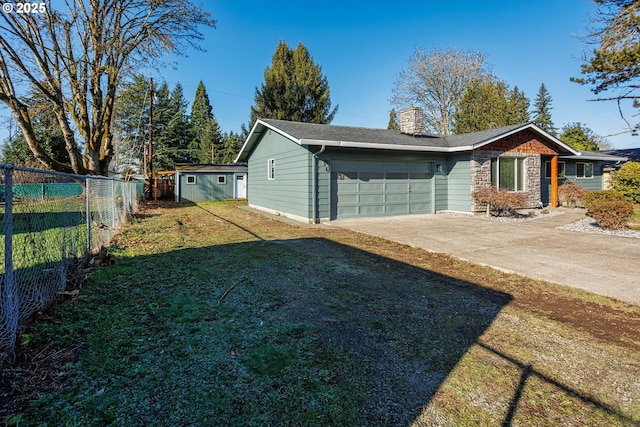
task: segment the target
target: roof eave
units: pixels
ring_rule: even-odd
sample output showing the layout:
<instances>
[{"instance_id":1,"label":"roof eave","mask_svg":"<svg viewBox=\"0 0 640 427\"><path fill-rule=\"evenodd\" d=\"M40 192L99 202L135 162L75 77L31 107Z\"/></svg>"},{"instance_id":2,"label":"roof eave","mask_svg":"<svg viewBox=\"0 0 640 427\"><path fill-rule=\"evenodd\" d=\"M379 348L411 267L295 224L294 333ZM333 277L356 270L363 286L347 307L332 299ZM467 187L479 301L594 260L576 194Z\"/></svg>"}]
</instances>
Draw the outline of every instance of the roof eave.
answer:
<instances>
[{"instance_id":1,"label":"roof eave","mask_svg":"<svg viewBox=\"0 0 640 427\"><path fill-rule=\"evenodd\" d=\"M605 161L614 162L625 162L629 160L628 157L614 156L610 156L596 155L598 154L591 155L587 153L580 153L576 155L562 156L557 156L560 158L558 159L578 160Z\"/></svg>"},{"instance_id":2,"label":"roof eave","mask_svg":"<svg viewBox=\"0 0 640 427\"><path fill-rule=\"evenodd\" d=\"M409 151L442 152L448 152L469 151L473 149L473 146L448 147L426 146L391 144L366 142L348 141L316 140L318 139L300 139L300 145L307 145L332 147L351 148L379 149L386 150Z\"/></svg>"}]
</instances>

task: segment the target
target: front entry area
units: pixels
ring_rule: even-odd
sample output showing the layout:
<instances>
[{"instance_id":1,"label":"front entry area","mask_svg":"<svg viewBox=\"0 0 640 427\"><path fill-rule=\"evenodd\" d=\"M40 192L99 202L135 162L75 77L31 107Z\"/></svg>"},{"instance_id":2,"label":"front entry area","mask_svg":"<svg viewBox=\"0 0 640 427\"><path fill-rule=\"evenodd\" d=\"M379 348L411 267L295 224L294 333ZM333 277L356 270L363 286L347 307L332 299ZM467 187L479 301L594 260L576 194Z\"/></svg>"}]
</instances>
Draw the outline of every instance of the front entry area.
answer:
<instances>
[{"instance_id":1,"label":"front entry area","mask_svg":"<svg viewBox=\"0 0 640 427\"><path fill-rule=\"evenodd\" d=\"M331 219L396 215L426 213L434 213L434 203L432 199L434 195L433 182L434 168L433 162L354 161L348 160L334 160L331 165Z\"/></svg>"}]
</instances>

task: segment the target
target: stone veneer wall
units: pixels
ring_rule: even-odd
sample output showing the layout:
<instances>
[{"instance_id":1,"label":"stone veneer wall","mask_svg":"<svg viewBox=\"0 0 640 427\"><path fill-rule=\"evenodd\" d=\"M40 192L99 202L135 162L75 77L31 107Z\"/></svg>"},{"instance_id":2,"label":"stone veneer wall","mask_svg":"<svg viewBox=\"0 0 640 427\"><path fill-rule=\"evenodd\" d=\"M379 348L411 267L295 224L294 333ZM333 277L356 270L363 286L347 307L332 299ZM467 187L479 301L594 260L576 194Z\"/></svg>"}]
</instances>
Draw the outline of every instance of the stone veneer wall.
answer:
<instances>
[{"instance_id":1,"label":"stone veneer wall","mask_svg":"<svg viewBox=\"0 0 640 427\"><path fill-rule=\"evenodd\" d=\"M533 208L538 207L541 196L541 155L533 153L493 151L485 150L474 150L473 157L471 163L471 192L491 186L491 157L500 157L525 158L525 192L527 195L527 208ZM476 205L472 198L472 211L484 210L483 206Z\"/></svg>"}]
</instances>

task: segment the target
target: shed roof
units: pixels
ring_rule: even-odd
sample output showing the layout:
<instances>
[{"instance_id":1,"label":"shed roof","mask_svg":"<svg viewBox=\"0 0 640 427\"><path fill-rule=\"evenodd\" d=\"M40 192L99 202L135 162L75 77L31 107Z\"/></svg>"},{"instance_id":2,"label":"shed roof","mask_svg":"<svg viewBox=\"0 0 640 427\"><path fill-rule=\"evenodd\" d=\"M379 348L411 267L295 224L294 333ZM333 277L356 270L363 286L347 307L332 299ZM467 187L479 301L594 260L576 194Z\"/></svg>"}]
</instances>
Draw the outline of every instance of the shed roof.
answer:
<instances>
[{"instance_id":1,"label":"shed roof","mask_svg":"<svg viewBox=\"0 0 640 427\"><path fill-rule=\"evenodd\" d=\"M328 125L270 119L258 119L255 124L237 156L236 161L246 161L249 155L264 133L268 131L273 131L300 145L321 145L333 147L417 151L448 152L470 151L491 143L508 136L528 129L538 134L560 148L563 155L574 156L587 160L605 160L595 157L590 153L577 151L532 123L514 125L472 133L445 136L432 134L414 135L404 134L397 130Z\"/></svg>"},{"instance_id":2,"label":"shed roof","mask_svg":"<svg viewBox=\"0 0 640 427\"><path fill-rule=\"evenodd\" d=\"M218 173L241 172L247 172L248 168L246 164L239 164L176 164L176 172L209 173Z\"/></svg>"}]
</instances>

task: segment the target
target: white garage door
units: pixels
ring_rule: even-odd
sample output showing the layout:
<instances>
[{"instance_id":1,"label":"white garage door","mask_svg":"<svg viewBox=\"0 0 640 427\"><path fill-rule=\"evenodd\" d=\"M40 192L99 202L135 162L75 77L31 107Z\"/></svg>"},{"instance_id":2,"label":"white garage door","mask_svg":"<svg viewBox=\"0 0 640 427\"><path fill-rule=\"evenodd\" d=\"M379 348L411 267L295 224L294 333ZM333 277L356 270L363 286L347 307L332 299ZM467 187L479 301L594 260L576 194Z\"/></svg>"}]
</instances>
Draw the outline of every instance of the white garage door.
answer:
<instances>
[{"instance_id":1,"label":"white garage door","mask_svg":"<svg viewBox=\"0 0 640 427\"><path fill-rule=\"evenodd\" d=\"M380 162L336 160L332 162L331 187L331 219L376 216L410 214L415 213L432 213L432 192L433 162Z\"/></svg>"}]
</instances>

